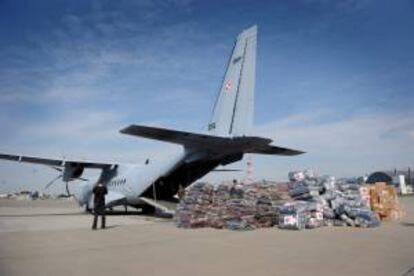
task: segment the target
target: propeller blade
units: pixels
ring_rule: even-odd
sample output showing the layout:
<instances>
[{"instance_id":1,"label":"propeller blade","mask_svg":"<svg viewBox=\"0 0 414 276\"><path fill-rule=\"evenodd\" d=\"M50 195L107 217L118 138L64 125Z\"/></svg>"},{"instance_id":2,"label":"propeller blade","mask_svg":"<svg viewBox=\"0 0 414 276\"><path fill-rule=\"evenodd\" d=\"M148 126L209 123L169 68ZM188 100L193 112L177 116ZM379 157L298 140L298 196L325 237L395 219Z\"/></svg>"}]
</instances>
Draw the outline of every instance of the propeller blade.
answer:
<instances>
[{"instance_id":1,"label":"propeller blade","mask_svg":"<svg viewBox=\"0 0 414 276\"><path fill-rule=\"evenodd\" d=\"M47 189L56 181L60 178L62 177L62 175L58 175L58 176L48 183L45 187L45 189Z\"/></svg>"},{"instance_id":2,"label":"propeller blade","mask_svg":"<svg viewBox=\"0 0 414 276\"><path fill-rule=\"evenodd\" d=\"M63 169L59 167L51 166L51 168L56 170L60 172L64 171L63 170Z\"/></svg>"}]
</instances>

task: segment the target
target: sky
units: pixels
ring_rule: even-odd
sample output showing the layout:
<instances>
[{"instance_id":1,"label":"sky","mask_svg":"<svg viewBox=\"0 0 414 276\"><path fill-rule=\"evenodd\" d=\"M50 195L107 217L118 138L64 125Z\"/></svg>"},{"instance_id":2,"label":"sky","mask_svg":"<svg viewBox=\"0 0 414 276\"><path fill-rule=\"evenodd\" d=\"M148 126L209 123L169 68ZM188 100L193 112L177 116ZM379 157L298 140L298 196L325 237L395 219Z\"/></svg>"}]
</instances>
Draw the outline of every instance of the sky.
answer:
<instances>
[{"instance_id":1,"label":"sky","mask_svg":"<svg viewBox=\"0 0 414 276\"><path fill-rule=\"evenodd\" d=\"M145 124L198 132L205 131L235 38L240 31L254 24L258 25L258 50L256 74L255 131L274 139L276 144L306 151L304 155L295 157L253 156L255 179L286 180L289 171L310 168L321 174L327 174L339 177L364 175L373 171L414 166L414 140L414 1L358 0L213 1L171 0L146 0L126 1L0 0L0 152L70 159L142 163L147 157L163 159L178 146L122 135L118 131L129 124ZM0 191L13 191L21 189L42 189L57 173L48 167L0 161ZM205 179L211 181L244 177L244 172L234 173L210 173ZM245 169L245 161L227 167ZM57 183L52 191L64 191L62 183Z\"/></svg>"}]
</instances>

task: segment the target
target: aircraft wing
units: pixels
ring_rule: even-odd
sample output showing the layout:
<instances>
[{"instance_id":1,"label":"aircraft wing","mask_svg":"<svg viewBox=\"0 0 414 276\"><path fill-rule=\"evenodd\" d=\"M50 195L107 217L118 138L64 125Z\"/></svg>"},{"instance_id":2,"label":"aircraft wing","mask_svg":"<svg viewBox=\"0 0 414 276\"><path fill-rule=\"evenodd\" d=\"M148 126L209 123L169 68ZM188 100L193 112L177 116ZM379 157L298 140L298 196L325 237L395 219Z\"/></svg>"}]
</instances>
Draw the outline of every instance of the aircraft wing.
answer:
<instances>
[{"instance_id":1,"label":"aircraft wing","mask_svg":"<svg viewBox=\"0 0 414 276\"><path fill-rule=\"evenodd\" d=\"M21 155L17 155L0 153L0 159L18 162L23 162L28 163L45 165L50 166L62 167L66 164L75 164L80 165L85 168L96 169L102 169L110 167L115 164L95 162L72 160L54 159L37 157Z\"/></svg>"}]
</instances>

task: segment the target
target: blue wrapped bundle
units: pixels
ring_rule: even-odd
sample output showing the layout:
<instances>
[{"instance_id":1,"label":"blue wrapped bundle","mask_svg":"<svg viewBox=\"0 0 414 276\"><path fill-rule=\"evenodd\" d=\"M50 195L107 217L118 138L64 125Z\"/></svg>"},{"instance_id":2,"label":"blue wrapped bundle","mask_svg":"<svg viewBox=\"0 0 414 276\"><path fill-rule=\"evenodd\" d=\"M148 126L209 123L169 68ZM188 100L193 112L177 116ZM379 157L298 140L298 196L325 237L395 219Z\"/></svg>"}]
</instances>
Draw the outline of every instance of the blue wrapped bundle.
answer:
<instances>
[{"instance_id":1,"label":"blue wrapped bundle","mask_svg":"<svg viewBox=\"0 0 414 276\"><path fill-rule=\"evenodd\" d=\"M313 198L312 197L312 195L310 193L310 189L306 186L302 184L296 184L291 190L290 188L289 194L292 198L297 199L305 200Z\"/></svg>"},{"instance_id":2,"label":"blue wrapped bundle","mask_svg":"<svg viewBox=\"0 0 414 276\"><path fill-rule=\"evenodd\" d=\"M232 230L245 231L254 229L248 221L239 218L235 218L233 219L227 220L226 223L227 229Z\"/></svg>"},{"instance_id":3,"label":"blue wrapped bundle","mask_svg":"<svg viewBox=\"0 0 414 276\"><path fill-rule=\"evenodd\" d=\"M323 213L324 219L332 220L336 218L336 215L334 210L328 207L324 207L323 209Z\"/></svg>"},{"instance_id":4,"label":"blue wrapped bundle","mask_svg":"<svg viewBox=\"0 0 414 276\"><path fill-rule=\"evenodd\" d=\"M381 223L379 219L375 213L369 210L361 210L356 213L355 222L355 224L356 226L365 228L370 227L376 227L380 226Z\"/></svg>"}]
</instances>

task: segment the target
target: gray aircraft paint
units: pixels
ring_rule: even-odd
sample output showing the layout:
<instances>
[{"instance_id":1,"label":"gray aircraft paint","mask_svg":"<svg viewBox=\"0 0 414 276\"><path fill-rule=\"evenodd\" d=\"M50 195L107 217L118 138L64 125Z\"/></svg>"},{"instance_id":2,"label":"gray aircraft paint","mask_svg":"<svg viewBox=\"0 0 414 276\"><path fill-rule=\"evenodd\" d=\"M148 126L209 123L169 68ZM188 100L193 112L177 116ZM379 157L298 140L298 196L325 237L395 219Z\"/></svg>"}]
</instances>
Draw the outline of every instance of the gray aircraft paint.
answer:
<instances>
[{"instance_id":1,"label":"gray aircraft paint","mask_svg":"<svg viewBox=\"0 0 414 276\"><path fill-rule=\"evenodd\" d=\"M120 164L117 170L117 175L106 182L108 190L107 202L109 203L118 199L126 197L127 203L133 205L140 204L139 196L161 176L168 174L172 169L184 159L185 155L184 150L175 153L162 160L157 159L149 160L148 164L139 165L131 164ZM89 206L92 207L91 196L90 192L95 182L88 182L84 183L79 183L73 190L74 196L81 206L89 202Z\"/></svg>"},{"instance_id":2,"label":"gray aircraft paint","mask_svg":"<svg viewBox=\"0 0 414 276\"><path fill-rule=\"evenodd\" d=\"M214 109L212 119L209 125L209 132L215 135L224 136L240 136L248 134L251 130L253 122L254 104L255 71L257 31L257 26L253 26L239 34L236 41L230 58L228 61L228 65Z\"/></svg>"}]
</instances>

